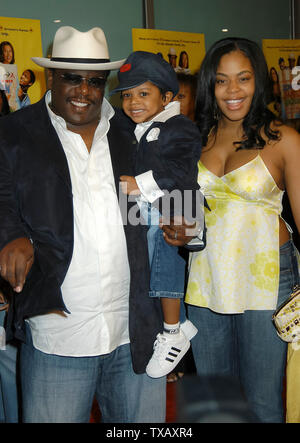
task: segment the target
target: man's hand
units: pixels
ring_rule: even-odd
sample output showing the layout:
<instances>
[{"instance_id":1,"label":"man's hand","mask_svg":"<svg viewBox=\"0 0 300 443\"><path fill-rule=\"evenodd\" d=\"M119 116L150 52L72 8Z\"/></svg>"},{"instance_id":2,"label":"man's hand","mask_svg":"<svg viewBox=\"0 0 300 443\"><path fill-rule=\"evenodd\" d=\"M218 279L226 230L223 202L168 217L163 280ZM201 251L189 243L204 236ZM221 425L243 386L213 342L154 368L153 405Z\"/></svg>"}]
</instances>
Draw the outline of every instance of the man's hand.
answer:
<instances>
[{"instance_id":1,"label":"man's hand","mask_svg":"<svg viewBox=\"0 0 300 443\"><path fill-rule=\"evenodd\" d=\"M15 292L21 292L23 288L27 275L34 261L34 249L32 244L28 238L19 238L8 243L0 252L0 275L9 282Z\"/></svg>"},{"instance_id":2,"label":"man's hand","mask_svg":"<svg viewBox=\"0 0 300 443\"><path fill-rule=\"evenodd\" d=\"M163 231L163 235L166 242L171 245L176 246L183 246L189 242L194 238L193 229L196 224L190 224L185 221L183 217L176 216L172 219L171 219L169 224L164 224L163 218L160 227Z\"/></svg>"},{"instance_id":3,"label":"man's hand","mask_svg":"<svg viewBox=\"0 0 300 443\"><path fill-rule=\"evenodd\" d=\"M121 177L120 175L120 181L121 189L123 193L129 195L129 194L134 195L140 195L141 193L138 187L135 177L131 176L122 175Z\"/></svg>"}]
</instances>

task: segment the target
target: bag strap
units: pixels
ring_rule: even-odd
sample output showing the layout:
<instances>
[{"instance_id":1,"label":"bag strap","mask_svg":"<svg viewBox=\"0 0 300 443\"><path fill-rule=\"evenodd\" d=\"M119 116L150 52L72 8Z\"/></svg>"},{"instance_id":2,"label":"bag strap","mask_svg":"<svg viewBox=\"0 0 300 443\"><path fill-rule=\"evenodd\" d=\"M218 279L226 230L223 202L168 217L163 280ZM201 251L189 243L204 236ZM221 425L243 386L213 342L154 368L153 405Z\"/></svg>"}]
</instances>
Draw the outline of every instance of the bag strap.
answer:
<instances>
[{"instance_id":1,"label":"bag strap","mask_svg":"<svg viewBox=\"0 0 300 443\"><path fill-rule=\"evenodd\" d=\"M294 287L298 286L300 285L299 270L297 256L296 248L294 244L293 243L292 260L293 274L295 279L294 283Z\"/></svg>"}]
</instances>

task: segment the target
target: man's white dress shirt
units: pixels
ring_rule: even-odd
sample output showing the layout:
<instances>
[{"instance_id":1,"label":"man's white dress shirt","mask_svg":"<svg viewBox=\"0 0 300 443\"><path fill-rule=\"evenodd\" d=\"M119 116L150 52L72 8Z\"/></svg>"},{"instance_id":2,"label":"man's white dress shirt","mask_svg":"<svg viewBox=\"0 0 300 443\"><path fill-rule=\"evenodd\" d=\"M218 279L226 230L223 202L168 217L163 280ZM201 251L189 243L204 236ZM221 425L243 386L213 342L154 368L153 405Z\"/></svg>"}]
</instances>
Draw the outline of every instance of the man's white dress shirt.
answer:
<instances>
[{"instance_id":1,"label":"man's white dress shirt","mask_svg":"<svg viewBox=\"0 0 300 443\"><path fill-rule=\"evenodd\" d=\"M100 121L95 133L90 154L80 135L68 130L64 119L54 114L49 107L51 97L50 90L45 97L50 118L62 144L68 163L72 183L74 218L74 249L71 262L62 286L62 295L66 306L70 314L58 312L32 317L29 320L32 332L34 346L42 352L65 356L94 356L109 353L119 346L129 342L128 321L128 310L130 275L125 235L119 207L111 161L107 136L114 110L105 98L103 101Z\"/></svg>"}]
</instances>

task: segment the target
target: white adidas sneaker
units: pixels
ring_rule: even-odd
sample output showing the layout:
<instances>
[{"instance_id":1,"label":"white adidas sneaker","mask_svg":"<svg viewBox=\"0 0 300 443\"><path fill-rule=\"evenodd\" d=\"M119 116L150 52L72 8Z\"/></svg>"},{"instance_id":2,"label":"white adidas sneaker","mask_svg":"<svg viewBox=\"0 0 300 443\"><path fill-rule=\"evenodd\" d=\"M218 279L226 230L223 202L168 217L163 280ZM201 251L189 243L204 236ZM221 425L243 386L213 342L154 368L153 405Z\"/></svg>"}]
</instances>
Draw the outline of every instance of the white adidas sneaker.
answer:
<instances>
[{"instance_id":1,"label":"white adidas sneaker","mask_svg":"<svg viewBox=\"0 0 300 443\"><path fill-rule=\"evenodd\" d=\"M153 378L158 378L166 375L173 371L173 370L186 353L190 346L190 342L181 330L176 334L158 334L157 339L154 344L154 352L146 368L147 375Z\"/></svg>"}]
</instances>

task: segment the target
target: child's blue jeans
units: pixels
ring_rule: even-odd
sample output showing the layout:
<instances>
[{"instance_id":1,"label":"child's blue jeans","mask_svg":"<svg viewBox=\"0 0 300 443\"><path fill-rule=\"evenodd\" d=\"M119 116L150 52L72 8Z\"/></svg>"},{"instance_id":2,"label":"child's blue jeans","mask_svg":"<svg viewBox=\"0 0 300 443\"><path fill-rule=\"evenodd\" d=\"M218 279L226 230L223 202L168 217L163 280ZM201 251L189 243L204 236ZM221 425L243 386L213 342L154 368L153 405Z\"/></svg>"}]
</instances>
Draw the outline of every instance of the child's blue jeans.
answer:
<instances>
[{"instance_id":1,"label":"child's blue jeans","mask_svg":"<svg viewBox=\"0 0 300 443\"><path fill-rule=\"evenodd\" d=\"M180 254L179 248L168 244L164 239L163 232L159 227L159 220L161 215L157 208L153 207L148 202L138 201L142 218L149 224L149 229L147 234L148 246L149 260L151 271L150 286L149 297L181 298L180 319L181 324L186 320L185 307L183 301L185 286L186 261Z\"/></svg>"}]
</instances>

